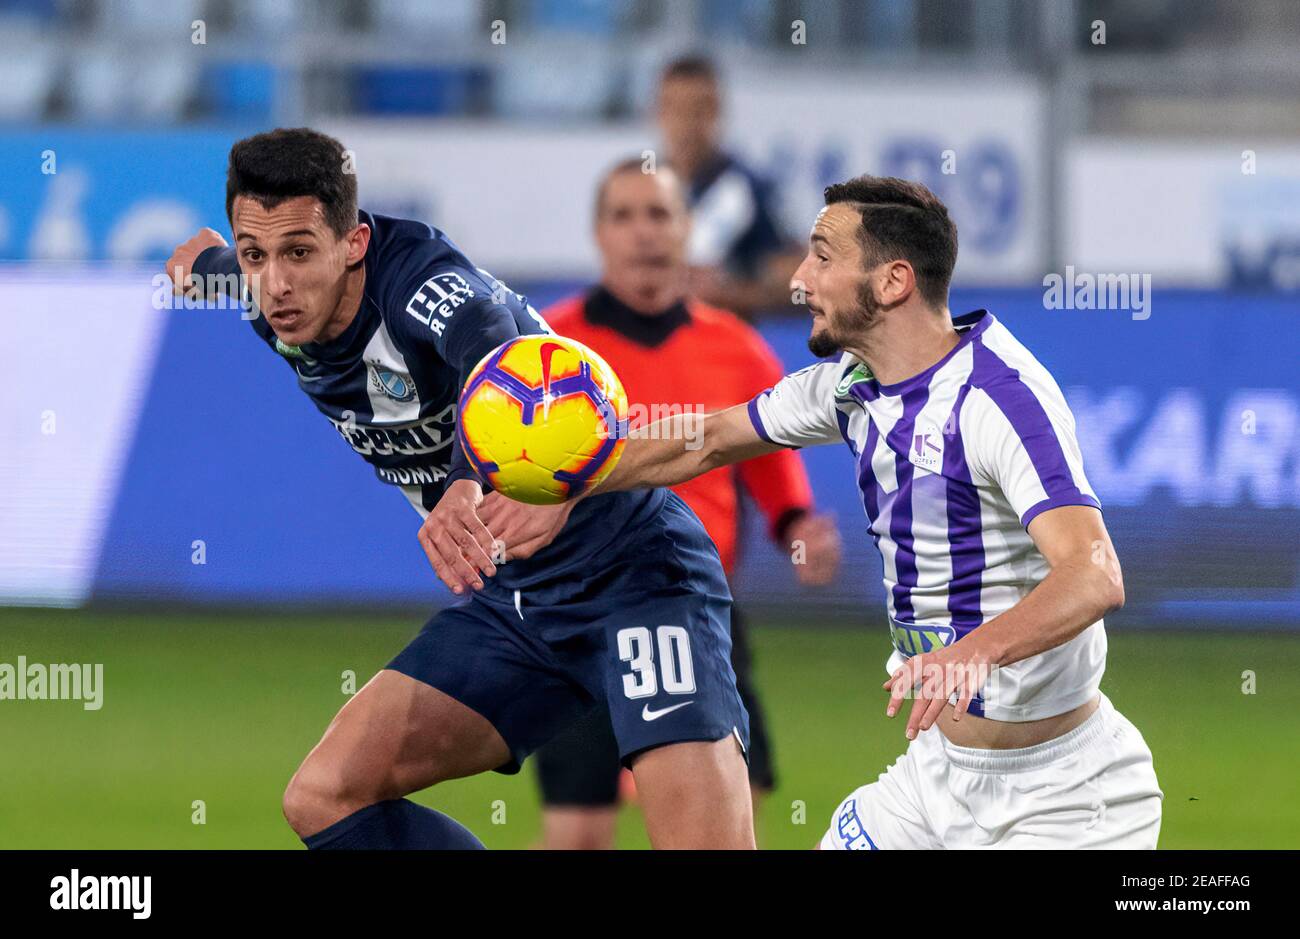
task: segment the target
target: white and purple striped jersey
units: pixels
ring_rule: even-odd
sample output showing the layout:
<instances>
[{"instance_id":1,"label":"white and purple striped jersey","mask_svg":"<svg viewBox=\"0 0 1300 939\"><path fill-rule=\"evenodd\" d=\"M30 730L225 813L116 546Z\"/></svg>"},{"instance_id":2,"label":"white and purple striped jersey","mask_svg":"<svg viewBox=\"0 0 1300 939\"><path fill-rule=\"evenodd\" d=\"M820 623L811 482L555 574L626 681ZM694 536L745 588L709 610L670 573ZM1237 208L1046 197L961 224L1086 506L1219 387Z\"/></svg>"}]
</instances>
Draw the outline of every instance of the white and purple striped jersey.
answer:
<instances>
[{"instance_id":1,"label":"white and purple striped jersey","mask_svg":"<svg viewBox=\"0 0 1300 939\"><path fill-rule=\"evenodd\" d=\"M1052 376L991 313L981 310L953 319L961 338L953 350L928 370L894 385L883 385L851 354L795 372L748 403L755 430L771 443L791 447L846 441L855 459L854 473L874 541L881 553L894 652L886 667L892 672L906 657L952 643L1017 603L1044 578L1050 568L1026 531L1031 520L1047 509L1069 505L1101 506L1085 477L1072 414ZM1037 721L1086 703L1098 690L1107 652L1104 625L1100 620L1065 644L995 671L971 706L971 713L1002 721Z\"/></svg>"}]
</instances>

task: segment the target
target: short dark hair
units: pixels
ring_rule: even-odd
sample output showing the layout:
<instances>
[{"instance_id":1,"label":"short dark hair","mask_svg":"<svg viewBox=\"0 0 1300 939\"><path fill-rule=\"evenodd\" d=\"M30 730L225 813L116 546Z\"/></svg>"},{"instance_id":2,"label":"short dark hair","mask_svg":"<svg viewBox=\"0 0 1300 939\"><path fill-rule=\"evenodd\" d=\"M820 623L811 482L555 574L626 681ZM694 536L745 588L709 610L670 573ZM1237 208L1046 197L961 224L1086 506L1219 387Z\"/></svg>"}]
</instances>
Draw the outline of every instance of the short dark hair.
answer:
<instances>
[{"instance_id":1,"label":"short dark hair","mask_svg":"<svg viewBox=\"0 0 1300 939\"><path fill-rule=\"evenodd\" d=\"M661 84L671 79L684 78L702 78L718 83L718 72L713 62L708 56L701 54L687 54L674 59L665 66L661 73L660 80Z\"/></svg>"},{"instance_id":2,"label":"short dark hair","mask_svg":"<svg viewBox=\"0 0 1300 939\"><path fill-rule=\"evenodd\" d=\"M230 149L226 193L226 214L233 225L232 210L235 198L242 195L256 200L268 211L289 198L308 196L318 199L322 204L325 217L332 231L341 238L358 223L358 210L356 175L351 169L347 151L337 139L308 128L282 128L241 139Z\"/></svg>"},{"instance_id":3,"label":"short dark hair","mask_svg":"<svg viewBox=\"0 0 1300 939\"><path fill-rule=\"evenodd\" d=\"M932 306L945 306L958 249L957 230L943 202L922 184L898 178L864 175L824 188L825 204L856 203L861 215L860 237L869 268L891 260L906 260L912 265L921 296Z\"/></svg>"}]
</instances>

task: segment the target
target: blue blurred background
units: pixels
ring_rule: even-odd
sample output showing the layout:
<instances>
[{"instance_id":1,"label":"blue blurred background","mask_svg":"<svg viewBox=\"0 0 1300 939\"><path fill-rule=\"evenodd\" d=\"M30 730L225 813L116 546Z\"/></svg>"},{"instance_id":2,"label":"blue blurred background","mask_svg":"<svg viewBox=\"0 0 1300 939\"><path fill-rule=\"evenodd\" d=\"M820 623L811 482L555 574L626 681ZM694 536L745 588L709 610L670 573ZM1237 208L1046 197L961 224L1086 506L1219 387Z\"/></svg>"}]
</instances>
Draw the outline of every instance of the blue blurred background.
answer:
<instances>
[{"instance_id":1,"label":"blue blurred background","mask_svg":"<svg viewBox=\"0 0 1300 939\"><path fill-rule=\"evenodd\" d=\"M396 491L379 486L233 312L157 309L157 263L201 224L224 230L225 153L236 138L274 126L317 125L355 151L363 207L419 217L448 231L469 255L542 306L588 284L597 272L589 220L594 179L613 160L660 144L650 108L657 71L675 54L704 50L718 63L725 91L726 143L773 183L786 230L801 238L828 182L864 171L923 179L951 205L962 235L952 312L988 307L1056 374L1077 414L1086 463L1124 562L1135 622L1300 628L1300 422L1296 302L1300 276L1300 64L1292 54L1300 34L1300 7L1290 3L1056 2L913 0L582 2L575 0L174 0L0 0L0 301L7 366L0 385L0 604L77 606L92 602L429 606L444 598L415 541L416 518ZM844 573L831 591L802 591L753 518L736 589L753 604L818 617L880 610L880 563L867 538L845 454L825 447L804 453L819 504L835 513L848 547ZM1151 311L1048 309L1043 278L1069 269L1151 276ZM772 314L758 324L790 370L809 362L802 319Z\"/></svg>"}]
</instances>

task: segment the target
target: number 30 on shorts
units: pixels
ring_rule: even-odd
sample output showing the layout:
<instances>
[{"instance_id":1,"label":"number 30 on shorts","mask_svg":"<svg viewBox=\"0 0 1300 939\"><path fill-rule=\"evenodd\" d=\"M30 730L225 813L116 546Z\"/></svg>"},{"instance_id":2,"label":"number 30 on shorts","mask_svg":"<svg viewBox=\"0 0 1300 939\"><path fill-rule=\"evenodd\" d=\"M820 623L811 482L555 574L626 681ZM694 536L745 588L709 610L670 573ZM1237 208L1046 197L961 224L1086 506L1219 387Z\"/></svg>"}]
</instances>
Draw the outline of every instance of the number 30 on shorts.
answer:
<instances>
[{"instance_id":1,"label":"number 30 on shorts","mask_svg":"<svg viewBox=\"0 0 1300 939\"><path fill-rule=\"evenodd\" d=\"M686 628L679 626L665 625L655 628L656 643L652 638L651 629L644 627L624 628L617 633L618 650L621 661L630 662L631 672L622 676L625 696L632 699L655 696L660 687L669 694L690 694L696 691L689 638ZM656 645L659 659L656 664Z\"/></svg>"}]
</instances>

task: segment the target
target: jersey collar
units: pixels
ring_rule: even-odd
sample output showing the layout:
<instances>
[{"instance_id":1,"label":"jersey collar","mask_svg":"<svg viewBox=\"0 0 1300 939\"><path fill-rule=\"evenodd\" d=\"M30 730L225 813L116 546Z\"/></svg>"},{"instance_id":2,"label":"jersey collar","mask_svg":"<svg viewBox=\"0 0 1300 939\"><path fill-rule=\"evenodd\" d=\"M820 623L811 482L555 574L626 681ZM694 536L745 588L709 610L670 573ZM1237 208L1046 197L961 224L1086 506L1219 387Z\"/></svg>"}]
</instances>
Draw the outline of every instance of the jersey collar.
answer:
<instances>
[{"instance_id":1,"label":"jersey collar","mask_svg":"<svg viewBox=\"0 0 1300 939\"><path fill-rule=\"evenodd\" d=\"M588 295L584 305L584 316L590 324L612 329L628 339L642 346L653 347L662 344L678 329L689 324L690 314L684 301L678 301L660 313L649 315L638 312L621 301L603 286L598 285Z\"/></svg>"},{"instance_id":2,"label":"jersey collar","mask_svg":"<svg viewBox=\"0 0 1300 939\"><path fill-rule=\"evenodd\" d=\"M960 335L958 343L938 361L923 371L911 377L890 385L881 384L873 379L872 383L876 392L881 395L890 396L901 395L918 387L928 384L935 374L964 348L969 345L995 322L993 315L986 309L980 309L954 318L953 325Z\"/></svg>"}]
</instances>

